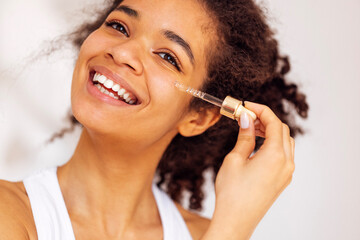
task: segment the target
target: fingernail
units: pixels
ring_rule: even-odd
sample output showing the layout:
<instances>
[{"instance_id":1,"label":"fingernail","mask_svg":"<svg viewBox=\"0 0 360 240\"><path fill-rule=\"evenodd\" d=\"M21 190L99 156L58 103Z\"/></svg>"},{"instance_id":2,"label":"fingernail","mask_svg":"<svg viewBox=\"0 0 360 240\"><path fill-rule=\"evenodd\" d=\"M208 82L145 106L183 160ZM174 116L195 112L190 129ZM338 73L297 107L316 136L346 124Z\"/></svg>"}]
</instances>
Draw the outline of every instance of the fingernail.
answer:
<instances>
[{"instance_id":1,"label":"fingernail","mask_svg":"<svg viewBox=\"0 0 360 240\"><path fill-rule=\"evenodd\" d=\"M242 129L246 129L249 128L249 118L246 112L242 112L240 116L240 125Z\"/></svg>"}]
</instances>

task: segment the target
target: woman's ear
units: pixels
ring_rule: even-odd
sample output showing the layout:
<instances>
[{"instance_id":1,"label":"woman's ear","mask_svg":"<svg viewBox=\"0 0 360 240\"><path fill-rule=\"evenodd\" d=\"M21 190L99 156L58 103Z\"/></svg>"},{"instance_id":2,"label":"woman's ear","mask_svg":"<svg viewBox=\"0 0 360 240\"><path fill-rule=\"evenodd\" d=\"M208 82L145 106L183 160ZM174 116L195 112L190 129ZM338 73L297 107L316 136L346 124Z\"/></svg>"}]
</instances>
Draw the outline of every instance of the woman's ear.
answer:
<instances>
[{"instance_id":1,"label":"woman's ear","mask_svg":"<svg viewBox=\"0 0 360 240\"><path fill-rule=\"evenodd\" d=\"M178 129L179 133L183 136L188 137L199 135L206 131L209 127L213 126L219 120L221 116L217 108L204 108L199 111L192 110L188 112L180 123L178 127Z\"/></svg>"}]
</instances>

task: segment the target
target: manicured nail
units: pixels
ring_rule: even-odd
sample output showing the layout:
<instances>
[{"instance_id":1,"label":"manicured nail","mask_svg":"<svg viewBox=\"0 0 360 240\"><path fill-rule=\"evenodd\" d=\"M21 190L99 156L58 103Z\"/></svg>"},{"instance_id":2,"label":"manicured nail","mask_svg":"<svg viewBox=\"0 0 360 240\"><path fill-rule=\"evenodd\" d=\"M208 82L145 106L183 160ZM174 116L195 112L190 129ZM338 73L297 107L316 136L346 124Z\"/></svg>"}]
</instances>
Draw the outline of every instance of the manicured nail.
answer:
<instances>
[{"instance_id":1,"label":"manicured nail","mask_svg":"<svg viewBox=\"0 0 360 240\"><path fill-rule=\"evenodd\" d=\"M240 125L242 129L247 129L249 126L249 118L246 112L244 111L243 111L240 116Z\"/></svg>"}]
</instances>

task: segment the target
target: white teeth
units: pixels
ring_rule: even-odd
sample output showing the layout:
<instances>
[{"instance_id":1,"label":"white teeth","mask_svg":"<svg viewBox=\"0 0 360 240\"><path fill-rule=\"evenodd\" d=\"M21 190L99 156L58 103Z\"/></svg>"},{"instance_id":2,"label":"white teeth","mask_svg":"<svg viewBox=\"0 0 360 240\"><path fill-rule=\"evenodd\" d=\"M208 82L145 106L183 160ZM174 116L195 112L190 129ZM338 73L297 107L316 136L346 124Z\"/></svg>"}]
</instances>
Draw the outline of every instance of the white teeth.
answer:
<instances>
[{"instance_id":1,"label":"white teeth","mask_svg":"<svg viewBox=\"0 0 360 240\"><path fill-rule=\"evenodd\" d=\"M123 96L125 92L125 89L121 88L118 92L119 97L120 96Z\"/></svg>"},{"instance_id":2,"label":"white teeth","mask_svg":"<svg viewBox=\"0 0 360 240\"><path fill-rule=\"evenodd\" d=\"M114 83L113 81L108 79L108 80L105 81L104 86L109 89L111 89L113 87Z\"/></svg>"},{"instance_id":3,"label":"white teeth","mask_svg":"<svg viewBox=\"0 0 360 240\"><path fill-rule=\"evenodd\" d=\"M105 76L101 75L98 77L98 81L102 84L104 84L107 79Z\"/></svg>"},{"instance_id":4,"label":"white teeth","mask_svg":"<svg viewBox=\"0 0 360 240\"><path fill-rule=\"evenodd\" d=\"M93 81L98 81L98 78L99 76L96 72L93 78Z\"/></svg>"},{"instance_id":5,"label":"white teeth","mask_svg":"<svg viewBox=\"0 0 360 240\"><path fill-rule=\"evenodd\" d=\"M104 88L99 84L95 84L95 85L101 92L106 94L112 97L117 100L119 100L119 97L114 95L112 92L110 92Z\"/></svg>"},{"instance_id":6,"label":"white teeth","mask_svg":"<svg viewBox=\"0 0 360 240\"><path fill-rule=\"evenodd\" d=\"M120 85L119 84L115 84L112 88L113 91L118 92L120 89Z\"/></svg>"},{"instance_id":7,"label":"white teeth","mask_svg":"<svg viewBox=\"0 0 360 240\"><path fill-rule=\"evenodd\" d=\"M122 88L121 87L119 84L115 84L112 80L106 78L105 76L98 73L95 73L93 79L94 82L98 82L101 84L95 84L95 85L101 92L110 96L114 98L115 99L119 99L120 96L125 102L126 102L130 104L134 104L135 102L136 101L130 98L130 94L126 92L126 90ZM115 92L117 92L117 95L111 92L108 91L111 89Z\"/></svg>"}]
</instances>

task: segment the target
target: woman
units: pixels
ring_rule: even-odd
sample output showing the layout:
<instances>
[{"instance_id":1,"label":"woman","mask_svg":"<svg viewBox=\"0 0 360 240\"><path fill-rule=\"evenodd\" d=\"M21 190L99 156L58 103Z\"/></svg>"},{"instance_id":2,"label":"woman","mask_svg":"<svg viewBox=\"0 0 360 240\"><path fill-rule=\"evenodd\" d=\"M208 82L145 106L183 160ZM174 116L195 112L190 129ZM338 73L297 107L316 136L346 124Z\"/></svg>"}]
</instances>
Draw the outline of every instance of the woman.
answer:
<instances>
[{"instance_id":1,"label":"woman","mask_svg":"<svg viewBox=\"0 0 360 240\"><path fill-rule=\"evenodd\" d=\"M288 59L279 57L276 42L258 7L251 0L235 1L213 1L176 0L170 1L118 0L110 3L106 12L93 23L87 23L73 35L75 44L81 45L73 76L71 95L72 109L75 118L84 127L76 149L71 159L64 165L57 168L45 170L17 183L1 182L0 229L2 239L163 239L248 239L263 216L278 196L290 182L294 167L294 141L292 137L301 130L289 121L290 116L284 105L288 103L302 116L306 118L307 104L303 94L297 92L296 85L285 83L283 76L289 69ZM257 115L258 120L254 122L248 115L242 114L239 122L221 118L218 109L194 99L176 89L173 84L175 80L223 98L227 95L254 102L245 102L245 106ZM158 186L164 184L173 200L178 201L184 188L191 192L190 209L200 209L203 196L200 188L203 182L202 173L209 167L217 173L215 185L216 205L212 220L203 218L182 208L178 203L172 201L153 184L154 175L159 174ZM254 150L260 149L250 157Z\"/></svg>"}]
</instances>

